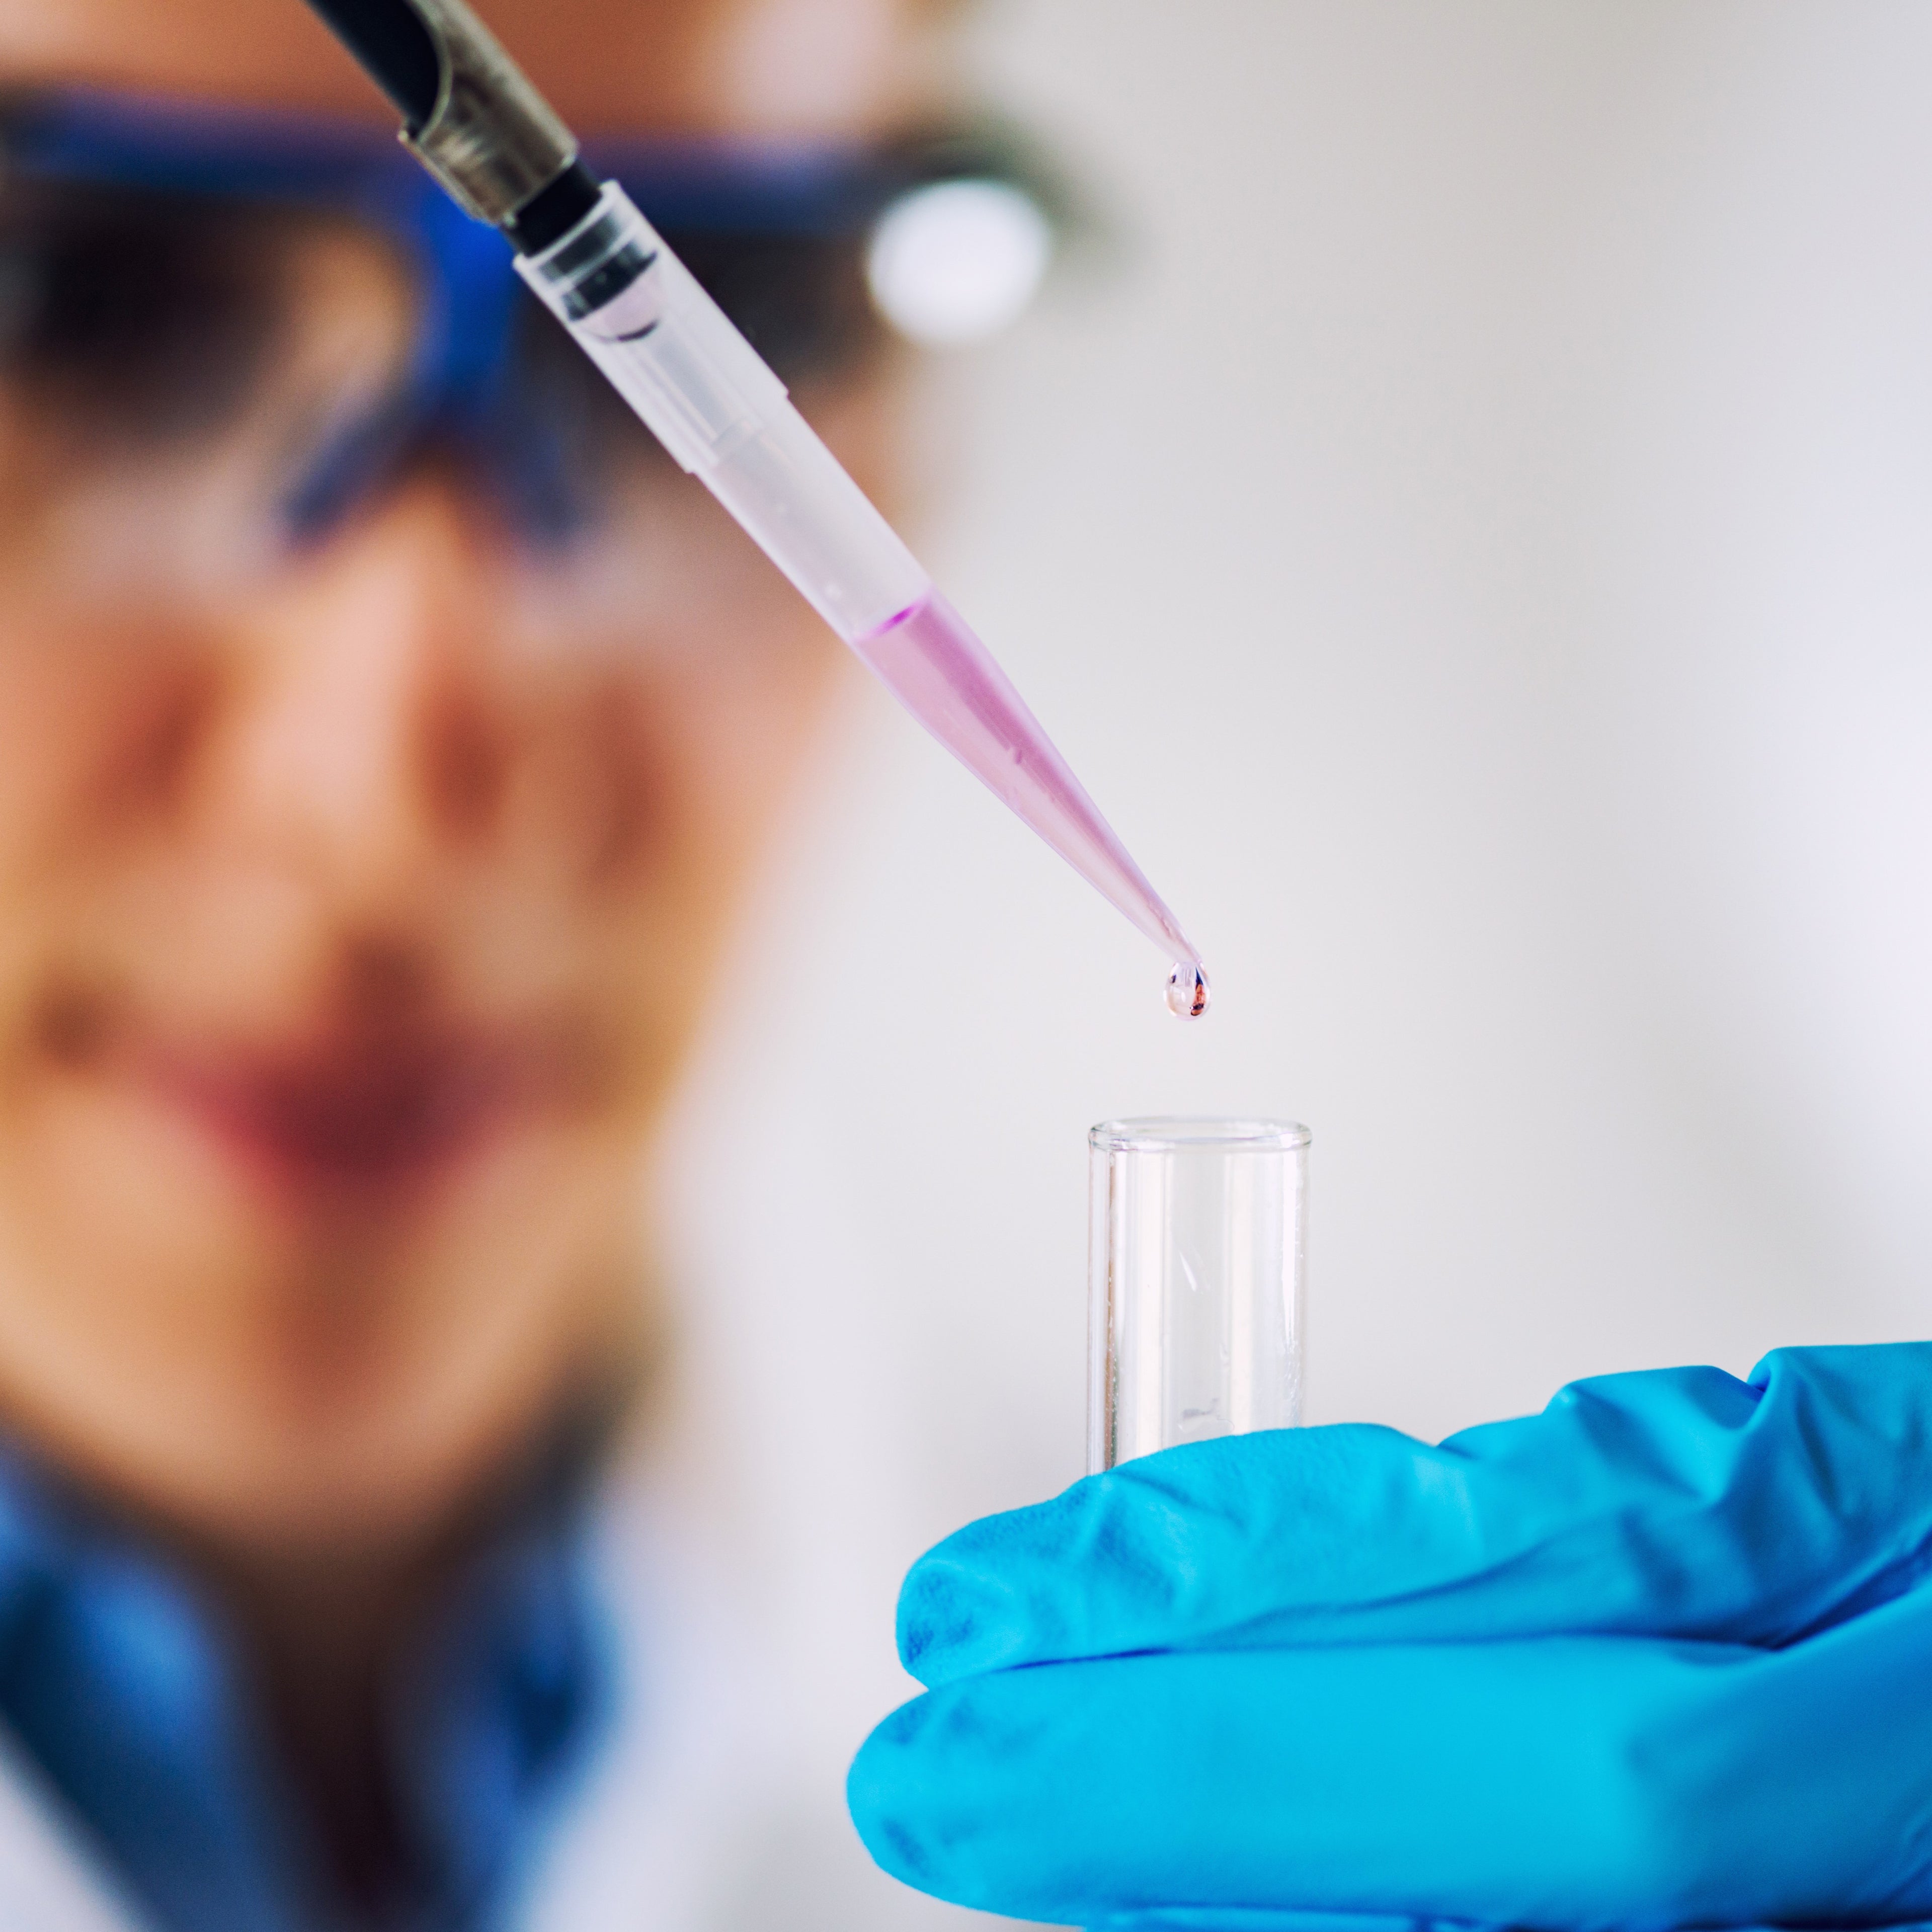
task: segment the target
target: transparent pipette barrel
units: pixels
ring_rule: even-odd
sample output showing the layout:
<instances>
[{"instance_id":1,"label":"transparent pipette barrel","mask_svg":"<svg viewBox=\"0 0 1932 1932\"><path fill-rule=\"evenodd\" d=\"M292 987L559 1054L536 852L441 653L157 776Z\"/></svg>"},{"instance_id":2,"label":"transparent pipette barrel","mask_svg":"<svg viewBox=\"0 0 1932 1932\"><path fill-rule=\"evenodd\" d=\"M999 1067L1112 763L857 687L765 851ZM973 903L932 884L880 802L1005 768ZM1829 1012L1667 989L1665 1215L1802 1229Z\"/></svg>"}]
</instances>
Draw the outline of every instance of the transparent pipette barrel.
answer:
<instances>
[{"instance_id":1,"label":"transparent pipette barrel","mask_svg":"<svg viewBox=\"0 0 1932 1932\"><path fill-rule=\"evenodd\" d=\"M610 183L586 219L546 250L518 260L519 272L685 470L696 476L909 712L1170 957L1198 962L1196 951L983 644L939 593L914 556L790 402L783 386L617 186Z\"/></svg>"},{"instance_id":2,"label":"transparent pipette barrel","mask_svg":"<svg viewBox=\"0 0 1932 1932\"><path fill-rule=\"evenodd\" d=\"M1229 1434L1298 1425L1301 1420L1308 1130L1292 1121L1158 1118L1106 1121L1090 1132L1089 1468L1094 1472L1164 1448Z\"/></svg>"}]
</instances>

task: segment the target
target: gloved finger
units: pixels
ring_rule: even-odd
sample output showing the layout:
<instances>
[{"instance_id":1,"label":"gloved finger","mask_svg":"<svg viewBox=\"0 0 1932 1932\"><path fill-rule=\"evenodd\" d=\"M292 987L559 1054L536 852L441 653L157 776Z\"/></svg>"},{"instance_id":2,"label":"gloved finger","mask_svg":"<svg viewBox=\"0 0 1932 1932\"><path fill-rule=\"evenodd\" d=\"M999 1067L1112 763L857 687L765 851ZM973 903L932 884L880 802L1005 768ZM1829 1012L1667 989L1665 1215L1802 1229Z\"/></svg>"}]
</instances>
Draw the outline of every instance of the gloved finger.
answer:
<instances>
[{"instance_id":1,"label":"gloved finger","mask_svg":"<svg viewBox=\"0 0 1932 1932\"><path fill-rule=\"evenodd\" d=\"M1481 1932L1464 1922L1388 1916L1212 1908L1172 1910L1110 1916L1093 1921L1084 1932Z\"/></svg>"},{"instance_id":2,"label":"gloved finger","mask_svg":"<svg viewBox=\"0 0 1932 1932\"><path fill-rule=\"evenodd\" d=\"M1436 1918L1226 1908L1180 1908L1108 1916L1093 1921L1083 1932L1506 1932L1506 1928L1480 1928L1466 1921ZM1769 1925L1725 1925L1720 1928L1686 1928L1683 1932L1792 1932L1792 1929ZM1886 1924L1885 1932L1932 1932L1932 1920L1914 1919Z\"/></svg>"},{"instance_id":3,"label":"gloved finger","mask_svg":"<svg viewBox=\"0 0 1932 1932\"><path fill-rule=\"evenodd\" d=\"M1207 1908L1173 1910L1111 1916L1094 1920L1083 1932L1490 1932L1466 1921L1388 1916ZM1794 1929L1766 1925L1725 1925L1720 1928L1685 1928L1683 1932L1794 1932ZM1932 1921L1916 1919L1886 1924L1883 1932L1932 1932Z\"/></svg>"},{"instance_id":4,"label":"gloved finger","mask_svg":"<svg viewBox=\"0 0 1932 1932\"><path fill-rule=\"evenodd\" d=\"M1660 1639L1582 1638L1422 1647L1154 1654L992 1673L928 1694L888 1718L860 1752L848 1786L854 1819L874 1858L910 1884L962 1904L1020 1918L1083 1924L1163 1908L1274 1910L1435 1917L1544 1928L1884 1923L1932 1916L1932 1592L1911 1594L1780 1652Z\"/></svg>"},{"instance_id":5,"label":"gloved finger","mask_svg":"<svg viewBox=\"0 0 1932 1932\"><path fill-rule=\"evenodd\" d=\"M1204 1644L1439 1641L1564 1631L1668 1634L1728 1642L1780 1644L1910 1586L1932 1550L1932 1344L1778 1352L1746 1383L1710 1367L1621 1374L1570 1384L1539 1415L1474 1428L1432 1448L1387 1429L1352 1424L1226 1438L1153 1454L1076 1484L1054 1501L970 1525L920 1559L902 1591L898 1635L906 1668L929 1685L1012 1664Z\"/></svg>"}]
</instances>

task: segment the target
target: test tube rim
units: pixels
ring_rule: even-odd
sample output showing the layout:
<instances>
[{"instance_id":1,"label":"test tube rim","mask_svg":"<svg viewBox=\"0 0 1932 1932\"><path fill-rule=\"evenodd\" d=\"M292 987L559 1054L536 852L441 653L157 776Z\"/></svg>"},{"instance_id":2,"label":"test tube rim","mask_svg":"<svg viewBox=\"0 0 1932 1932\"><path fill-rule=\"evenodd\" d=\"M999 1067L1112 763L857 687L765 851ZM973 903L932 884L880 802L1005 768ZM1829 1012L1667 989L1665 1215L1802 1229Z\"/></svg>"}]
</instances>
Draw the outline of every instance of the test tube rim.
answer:
<instances>
[{"instance_id":1,"label":"test tube rim","mask_svg":"<svg viewBox=\"0 0 1932 1932\"><path fill-rule=\"evenodd\" d=\"M1229 1118L1185 1116L1153 1116L1111 1120L1096 1124L1090 1130L1089 1144L1094 1150L1112 1152L1156 1152L1184 1148L1214 1148L1232 1152L1282 1152L1306 1147L1312 1138L1309 1128L1294 1120L1252 1117Z\"/></svg>"}]
</instances>

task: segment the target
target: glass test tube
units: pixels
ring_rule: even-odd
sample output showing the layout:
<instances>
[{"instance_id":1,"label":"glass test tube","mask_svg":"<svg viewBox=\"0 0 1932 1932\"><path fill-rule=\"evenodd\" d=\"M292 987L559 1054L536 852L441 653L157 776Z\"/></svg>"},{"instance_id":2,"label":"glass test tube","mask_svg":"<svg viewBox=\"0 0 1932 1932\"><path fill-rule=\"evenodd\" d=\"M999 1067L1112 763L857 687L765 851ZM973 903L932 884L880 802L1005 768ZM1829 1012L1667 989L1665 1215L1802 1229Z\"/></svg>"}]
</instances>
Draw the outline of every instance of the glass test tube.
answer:
<instances>
[{"instance_id":1,"label":"glass test tube","mask_svg":"<svg viewBox=\"0 0 1932 1932\"><path fill-rule=\"evenodd\" d=\"M1089 1470L1097 1472L1164 1447L1254 1430L1298 1426L1301 1412L1307 1129L1293 1122L1153 1118L1101 1123L1090 1131Z\"/></svg>"}]
</instances>

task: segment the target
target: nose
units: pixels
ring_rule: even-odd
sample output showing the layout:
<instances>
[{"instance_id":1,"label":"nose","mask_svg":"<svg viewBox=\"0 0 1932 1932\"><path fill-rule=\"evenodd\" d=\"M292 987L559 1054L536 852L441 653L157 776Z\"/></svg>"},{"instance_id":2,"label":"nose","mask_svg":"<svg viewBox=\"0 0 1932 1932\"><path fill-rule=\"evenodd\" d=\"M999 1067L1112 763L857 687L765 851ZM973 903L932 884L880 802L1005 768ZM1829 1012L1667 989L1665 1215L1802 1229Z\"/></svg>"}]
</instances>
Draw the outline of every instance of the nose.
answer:
<instances>
[{"instance_id":1,"label":"nose","mask_svg":"<svg viewBox=\"0 0 1932 1932\"><path fill-rule=\"evenodd\" d=\"M249 848L374 910L406 904L428 868L463 845L486 838L496 818L514 750L514 718L500 675L496 610L486 542L457 491L446 482L428 476L409 484L299 569L247 619L202 801Z\"/></svg>"}]
</instances>

